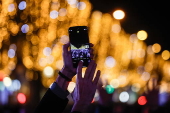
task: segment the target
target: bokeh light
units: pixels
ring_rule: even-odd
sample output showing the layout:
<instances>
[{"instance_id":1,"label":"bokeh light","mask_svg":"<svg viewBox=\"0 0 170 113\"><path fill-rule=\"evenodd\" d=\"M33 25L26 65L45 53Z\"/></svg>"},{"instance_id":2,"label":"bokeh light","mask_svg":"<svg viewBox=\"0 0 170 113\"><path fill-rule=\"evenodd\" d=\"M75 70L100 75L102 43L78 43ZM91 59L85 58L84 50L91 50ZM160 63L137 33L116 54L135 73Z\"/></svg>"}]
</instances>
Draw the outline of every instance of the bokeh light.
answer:
<instances>
[{"instance_id":1,"label":"bokeh light","mask_svg":"<svg viewBox=\"0 0 170 113\"><path fill-rule=\"evenodd\" d=\"M69 42L69 37L67 35L63 35L62 37L61 35L60 42L64 44L65 44Z\"/></svg>"},{"instance_id":2,"label":"bokeh light","mask_svg":"<svg viewBox=\"0 0 170 113\"><path fill-rule=\"evenodd\" d=\"M43 50L43 54L46 56L50 56L51 52L52 51L50 47L45 47Z\"/></svg>"},{"instance_id":3,"label":"bokeh light","mask_svg":"<svg viewBox=\"0 0 170 113\"><path fill-rule=\"evenodd\" d=\"M141 86L139 83L134 83L131 88L132 91L134 92L138 92L140 90Z\"/></svg>"},{"instance_id":4,"label":"bokeh light","mask_svg":"<svg viewBox=\"0 0 170 113\"><path fill-rule=\"evenodd\" d=\"M77 0L67 0L68 4L73 5L77 3Z\"/></svg>"},{"instance_id":5,"label":"bokeh light","mask_svg":"<svg viewBox=\"0 0 170 113\"><path fill-rule=\"evenodd\" d=\"M118 79L112 79L110 83L110 86L111 84L113 88L118 88L120 84Z\"/></svg>"},{"instance_id":6,"label":"bokeh light","mask_svg":"<svg viewBox=\"0 0 170 113\"><path fill-rule=\"evenodd\" d=\"M129 100L126 102L130 105L132 105L136 103L137 97L136 93L132 92L130 92L129 95Z\"/></svg>"},{"instance_id":7,"label":"bokeh light","mask_svg":"<svg viewBox=\"0 0 170 113\"><path fill-rule=\"evenodd\" d=\"M77 8L80 10L84 10L86 7L86 3L82 2L80 2L77 4Z\"/></svg>"},{"instance_id":8,"label":"bokeh light","mask_svg":"<svg viewBox=\"0 0 170 113\"><path fill-rule=\"evenodd\" d=\"M147 81L150 79L150 73L146 72L143 72L141 78L142 80Z\"/></svg>"},{"instance_id":9,"label":"bokeh light","mask_svg":"<svg viewBox=\"0 0 170 113\"><path fill-rule=\"evenodd\" d=\"M29 26L26 24L25 24L21 27L21 31L24 33L27 33L29 30Z\"/></svg>"},{"instance_id":10,"label":"bokeh light","mask_svg":"<svg viewBox=\"0 0 170 113\"><path fill-rule=\"evenodd\" d=\"M22 104L24 104L26 101L26 95L22 93L18 93L17 98L18 102Z\"/></svg>"},{"instance_id":11,"label":"bokeh light","mask_svg":"<svg viewBox=\"0 0 170 113\"><path fill-rule=\"evenodd\" d=\"M13 12L15 9L15 5L13 4L9 4L8 8L8 12Z\"/></svg>"},{"instance_id":12,"label":"bokeh light","mask_svg":"<svg viewBox=\"0 0 170 113\"><path fill-rule=\"evenodd\" d=\"M76 84L74 83L76 82L69 82L69 84L68 88L67 88L70 93L72 93L74 89Z\"/></svg>"},{"instance_id":13,"label":"bokeh light","mask_svg":"<svg viewBox=\"0 0 170 113\"><path fill-rule=\"evenodd\" d=\"M121 92L119 96L119 100L124 103L128 101L129 100L129 96L128 92L124 91L125 92Z\"/></svg>"},{"instance_id":14,"label":"bokeh light","mask_svg":"<svg viewBox=\"0 0 170 113\"><path fill-rule=\"evenodd\" d=\"M112 25L112 31L115 33L119 33L121 30L121 26L117 24L113 24L115 25Z\"/></svg>"},{"instance_id":15,"label":"bokeh light","mask_svg":"<svg viewBox=\"0 0 170 113\"><path fill-rule=\"evenodd\" d=\"M7 87L9 87L12 83L12 82L11 78L7 77L6 76L3 80L4 85Z\"/></svg>"},{"instance_id":16,"label":"bokeh light","mask_svg":"<svg viewBox=\"0 0 170 113\"><path fill-rule=\"evenodd\" d=\"M15 51L13 49L9 49L8 54L9 57L12 58L15 56Z\"/></svg>"},{"instance_id":17,"label":"bokeh light","mask_svg":"<svg viewBox=\"0 0 170 113\"><path fill-rule=\"evenodd\" d=\"M114 92L114 88L110 85L107 85L105 88L105 89L108 94L112 94Z\"/></svg>"},{"instance_id":18,"label":"bokeh light","mask_svg":"<svg viewBox=\"0 0 170 113\"><path fill-rule=\"evenodd\" d=\"M44 68L43 72L46 77L52 77L54 73L54 71L52 67L48 66Z\"/></svg>"},{"instance_id":19,"label":"bokeh light","mask_svg":"<svg viewBox=\"0 0 170 113\"><path fill-rule=\"evenodd\" d=\"M134 43L138 41L137 35L136 34L132 34L131 36L130 34L130 40L133 44Z\"/></svg>"},{"instance_id":20,"label":"bokeh light","mask_svg":"<svg viewBox=\"0 0 170 113\"><path fill-rule=\"evenodd\" d=\"M156 43L154 45L153 43L152 50L154 53L159 53L161 51L161 47L160 44Z\"/></svg>"},{"instance_id":21,"label":"bokeh light","mask_svg":"<svg viewBox=\"0 0 170 113\"><path fill-rule=\"evenodd\" d=\"M123 75L120 75L118 78L120 85L122 85L126 83L127 81L127 77Z\"/></svg>"},{"instance_id":22,"label":"bokeh light","mask_svg":"<svg viewBox=\"0 0 170 113\"><path fill-rule=\"evenodd\" d=\"M54 10L50 12L50 18L55 19L58 17L58 11Z\"/></svg>"},{"instance_id":23,"label":"bokeh light","mask_svg":"<svg viewBox=\"0 0 170 113\"><path fill-rule=\"evenodd\" d=\"M170 57L170 52L168 50L164 50L161 55L164 60L168 60Z\"/></svg>"},{"instance_id":24,"label":"bokeh light","mask_svg":"<svg viewBox=\"0 0 170 113\"><path fill-rule=\"evenodd\" d=\"M25 1L21 1L18 6L18 7L20 10L24 10L26 7L26 2Z\"/></svg>"},{"instance_id":25,"label":"bokeh light","mask_svg":"<svg viewBox=\"0 0 170 113\"><path fill-rule=\"evenodd\" d=\"M148 36L147 32L143 30L141 30L137 32L137 36L139 40L146 40Z\"/></svg>"},{"instance_id":26,"label":"bokeh light","mask_svg":"<svg viewBox=\"0 0 170 113\"><path fill-rule=\"evenodd\" d=\"M140 96L138 99L138 104L141 105L145 105L147 102L147 100L145 96Z\"/></svg>"},{"instance_id":27,"label":"bokeh light","mask_svg":"<svg viewBox=\"0 0 170 113\"><path fill-rule=\"evenodd\" d=\"M111 68L115 66L116 65L116 61L115 60L112 56L108 56L106 59L105 64L107 67Z\"/></svg>"},{"instance_id":28,"label":"bokeh light","mask_svg":"<svg viewBox=\"0 0 170 113\"><path fill-rule=\"evenodd\" d=\"M58 13L59 16L66 16L67 12L67 9L63 8L61 8Z\"/></svg>"},{"instance_id":29,"label":"bokeh light","mask_svg":"<svg viewBox=\"0 0 170 113\"><path fill-rule=\"evenodd\" d=\"M117 10L113 12L113 16L114 18L119 20L124 18L125 16L125 15L124 11L120 10Z\"/></svg>"},{"instance_id":30,"label":"bokeh light","mask_svg":"<svg viewBox=\"0 0 170 113\"><path fill-rule=\"evenodd\" d=\"M0 82L0 91L2 91L6 88L5 87L3 83L4 82Z\"/></svg>"}]
</instances>

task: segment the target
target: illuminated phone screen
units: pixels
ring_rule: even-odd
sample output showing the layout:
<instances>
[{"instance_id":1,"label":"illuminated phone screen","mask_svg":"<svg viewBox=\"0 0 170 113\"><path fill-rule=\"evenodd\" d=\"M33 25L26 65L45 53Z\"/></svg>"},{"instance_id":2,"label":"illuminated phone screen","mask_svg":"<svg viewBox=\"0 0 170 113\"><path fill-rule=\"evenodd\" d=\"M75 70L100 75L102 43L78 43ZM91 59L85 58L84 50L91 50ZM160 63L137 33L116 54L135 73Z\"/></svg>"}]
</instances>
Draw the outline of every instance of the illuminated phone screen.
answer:
<instances>
[{"instance_id":1,"label":"illuminated phone screen","mask_svg":"<svg viewBox=\"0 0 170 113\"><path fill-rule=\"evenodd\" d=\"M71 52L72 56L73 64L75 67L77 66L79 61L81 60L83 62L83 66L86 67L87 67L90 61L90 60L89 45L85 45L87 44L81 46L80 48L77 48L71 44Z\"/></svg>"},{"instance_id":2,"label":"illuminated phone screen","mask_svg":"<svg viewBox=\"0 0 170 113\"><path fill-rule=\"evenodd\" d=\"M73 27L70 27L69 30L69 36L70 40L71 52L73 64L74 67L77 67L79 61L81 60L83 63L83 67L87 67L91 59L90 60L89 45L89 40L87 28L86 26L77 26Z\"/></svg>"}]
</instances>

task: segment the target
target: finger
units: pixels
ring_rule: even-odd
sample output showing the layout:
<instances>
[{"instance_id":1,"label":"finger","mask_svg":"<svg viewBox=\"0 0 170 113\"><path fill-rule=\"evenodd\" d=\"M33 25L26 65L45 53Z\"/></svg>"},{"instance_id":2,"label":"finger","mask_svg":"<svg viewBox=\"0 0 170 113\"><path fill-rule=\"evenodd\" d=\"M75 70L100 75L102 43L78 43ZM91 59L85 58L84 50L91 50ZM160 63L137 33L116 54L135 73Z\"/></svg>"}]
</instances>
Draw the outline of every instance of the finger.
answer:
<instances>
[{"instance_id":1,"label":"finger","mask_svg":"<svg viewBox=\"0 0 170 113\"><path fill-rule=\"evenodd\" d=\"M88 77L90 81L91 79L91 82L94 76L97 65L96 63L95 63L92 68L90 73Z\"/></svg>"},{"instance_id":2,"label":"finger","mask_svg":"<svg viewBox=\"0 0 170 113\"><path fill-rule=\"evenodd\" d=\"M94 55L90 55L90 59L93 59L94 57Z\"/></svg>"},{"instance_id":3,"label":"finger","mask_svg":"<svg viewBox=\"0 0 170 113\"><path fill-rule=\"evenodd\" d=\"M153 90L155 90L157 85L157 80L158 79L154 78L152 80L152 86Z\"/></svg>"},{"instance_id":4,"label":"finger","mask_svg":"<svg viewBox=\"0 0 170 113\"><path fill-rule=\"evenodd\" d=\"M93 48L89 48L89 53L92 54L93 52Z\"/></svg>"},{"instance_id":5,"label":"finger","mask_svg":"<svg viewBox=\"0 0 170 113\"><path fill-rule=\"evenodd\" d=\"M97 85L98 81L100 77L101 72L102 71L98 70L94 79L93 83Z\"/></svg>"},{"instance_id":6,"label":"finger","mask_svg":"<svg viewBox=\"0 0 170 113\"><path fill-rule=\"evenodd\" d=\"M79 61L77 69L77 78L78 80L82 79L82 70L83 62L81 61Z\"/></svg>"},{"instance_id":7,"label":"finger","mask_svg":"<svg viewBox=\"0 0 170 113\"><path fill-rule=\"evenodd\" d=\"M103 86L102 79L99 79L98 82L97 87L98 89L102 87Z\"/></svg>"},{"instance_id":8,"label":"finger","mask_svg":"<svg viewBox=\"0 0 170 113\"><path fill-rule=\"evenodd\" d=\"M66 43L68 44L64 44L63 47L63 53L67 53L68 52L68 48L70 45L70 43Z\"/></svg>"},{"instance_id":9,"label":"finger","mask_svg":"<svg viewBox=\"0 0 170 113\"><path fill-rule=\"evenodd\" d=\"M89 46L91 47L95 46L91 43L89 43Z\"/></svg>"},{"instance_id":10,"label":"finger","mask_svg":"<svg viewBox=\"0 0 170 113\"><path fill-rule=\"evenodd\" d=\"M89 50L91 60L92 58L93 60L94 55L93 50L91 47Z\"/></svg>"},{"instance_id":11,"label":"finger","mask_svg":"<svg viewBox=\"0 0 170 113\"><path fill-rule=\"evenodd\" d=\"M91 60L91 61L88 66L85 72L84 78L88 79L89 77L94 64L95 64L94 60Z\"/></svg>"},{"instance_id":12,"label":"finger","mask_svg":"<svg viewBox=\"0 0 170 113\"><path fill-rule=\"evenodd\" d=\"M149 79L146 83L145 87L147 92L148 92L150 88L149 87L150 81Z\"/></svg>"}]
</instances>

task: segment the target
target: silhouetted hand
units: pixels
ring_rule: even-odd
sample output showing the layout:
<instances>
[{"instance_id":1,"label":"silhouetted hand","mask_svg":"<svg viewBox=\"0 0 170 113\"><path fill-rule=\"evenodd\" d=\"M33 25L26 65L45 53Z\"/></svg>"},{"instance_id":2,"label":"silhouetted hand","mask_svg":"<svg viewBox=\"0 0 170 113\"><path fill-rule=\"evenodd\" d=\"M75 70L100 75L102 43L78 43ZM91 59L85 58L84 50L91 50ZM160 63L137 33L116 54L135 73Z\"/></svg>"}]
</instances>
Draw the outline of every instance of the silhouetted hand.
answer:
<instances>
[{"instance_id":1,"label":"silhouetted hand","mask_svg":"<svg viewBox=\"0 0 170 113\"><path fill-rule=\"evenodd\" d=\"M145 97L146 95L147 103L146 104L149 108L154 110L155 108L156 110L159 105L159 86L157 82L157 79L155 78L151 78L148 82L146 86L147 90L144 94ZM150 86L152 87L149 87Z\"/></svg>"},{"instance_id":2,"label":"silhouetted hand","mask_svg":"<svg viewBox=\"0 0 170 113\"><path fill-rule=\"evenodd\" d=\"M83 63L80 61L78 65L77 72L76 86L72 94L73 99L74 103L72 110L73 111L78 111L82 112L87 106L88 108L88 106L92 101L97 88L97 84L100 76L100 71L98 70L96 74L96 75L95 77L95 73L97 65L95 62L95 61L92 60L86 70L84 75L84 79L82 76L82 67ZM94 76L94 80L93 78Z\"/></svg>"},{"instance_id":3,"label":"silhouetted hand","mask_svg":"<svg viewBox=\"0 0 170 113\"><path fill-rule=\"evenodd\" d=\"M66 43L68 44L64 44L63 47L63 57L64 65L61 71L61 72L69 78L72 79L73 76L76 75L76 71L77 69L73 67L73 65L71 55L71 51L69 49L70 43ZM89 52L90 50L90 57L92 60L94 55L93 54L93 48L92 50L93 44L91 43L89 43L90 48Z\"/></svg>"},{"instance_id":4,"label":"silhouetted hand","mask_svg":"<svg viewBox=\"0 0 170 113\"><path fill-rule=\"evenodd\" d=\"M112 101L112 97L113 93L109 94L104 87L104 84L103 84L101 79L100 78L97 86L97 88L99 95L99 104L105 106L109 106L110 102ZM107 81L105 86L109 84L108 83Z\"/></svg>"}]
</instances>

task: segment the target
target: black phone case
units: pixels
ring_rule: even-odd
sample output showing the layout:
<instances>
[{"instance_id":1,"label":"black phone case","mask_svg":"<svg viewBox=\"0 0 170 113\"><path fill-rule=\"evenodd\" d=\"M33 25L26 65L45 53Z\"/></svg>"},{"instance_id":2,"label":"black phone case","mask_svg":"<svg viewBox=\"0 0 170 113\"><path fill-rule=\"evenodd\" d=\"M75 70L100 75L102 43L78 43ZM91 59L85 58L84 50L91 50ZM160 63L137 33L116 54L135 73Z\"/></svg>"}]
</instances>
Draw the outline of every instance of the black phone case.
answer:
<instances>
[{"instance_id":1,"label":"black phone case","mask_svg":"<svg viewBox=\"0 0 170 113\"><path fill-rule=\"evenodd\" d=\"M73 66L76 67L77 67L78 64L80 60L83 62L83 67L87 67L90 61L92 60L90 58L89 47L90 49L89 44L88 28L87 26L72 26L74 27L70 27L68 31L69 31L69 35L71 50Z\"/></svg>"}]
</instances>

